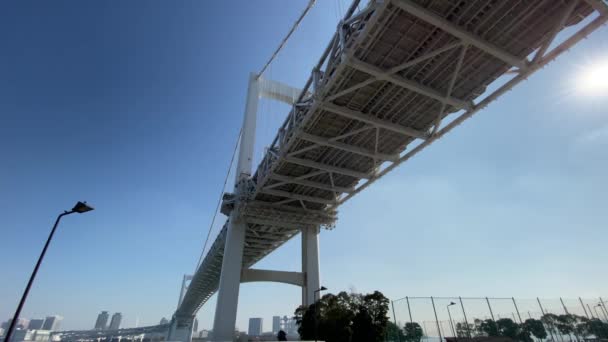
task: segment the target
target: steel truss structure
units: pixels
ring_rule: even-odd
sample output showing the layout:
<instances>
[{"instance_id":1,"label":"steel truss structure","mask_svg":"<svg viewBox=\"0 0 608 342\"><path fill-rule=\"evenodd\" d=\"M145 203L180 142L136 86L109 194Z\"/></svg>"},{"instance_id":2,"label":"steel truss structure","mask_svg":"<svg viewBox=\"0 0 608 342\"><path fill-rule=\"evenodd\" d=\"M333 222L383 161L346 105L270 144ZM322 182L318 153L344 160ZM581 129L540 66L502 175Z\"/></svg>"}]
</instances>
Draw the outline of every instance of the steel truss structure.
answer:
<instances>
[{"instance_id":1,"label":"steel truss structure","mask_svg":"<svg viewBox=\"0 0 608 342\"><path fill-rule=\"evenodd\" d=\"M364 10L356 12L358 0L352 4L303 89L292 105L292 109L254 174L238 183L236 194L225 195L222 212L228 215L236 211L246 224L242 265L245 270L290 239L305 227L333 227L339 206L469 118L581 40L608 20L608 6L599 0L545 0L525 1L472 0L450 1L414 0L372 0ZM218 288L228 228L226 224L200 265L175 316L192 317ZM555 45L557 33L575 24L578 29L569 37ZM511 77L490 93L485 90L501 76Z\"/></svg>"}]
</instances>

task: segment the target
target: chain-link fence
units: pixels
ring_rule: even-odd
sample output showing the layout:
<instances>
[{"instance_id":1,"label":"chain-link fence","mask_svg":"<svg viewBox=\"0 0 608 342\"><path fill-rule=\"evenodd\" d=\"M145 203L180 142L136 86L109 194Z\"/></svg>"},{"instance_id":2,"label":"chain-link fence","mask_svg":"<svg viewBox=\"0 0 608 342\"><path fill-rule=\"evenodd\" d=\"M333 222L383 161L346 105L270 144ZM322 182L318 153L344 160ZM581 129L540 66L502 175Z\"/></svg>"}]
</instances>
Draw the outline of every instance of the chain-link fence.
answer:
<instances>
[{"instance_id":1,"label":"chain-link fence","mask_svg":"<svg viewBox=\"0 0 608 342\"><path fill-rule=\"evenodd\" d=\"M602 298L587 298L525 299L480 297L476 298L466 297L404 297L391 301L392 321L405 335L388 336L391 340L404 342L421 341L436 341L460 339L479 339L485 337L510 337L515 340L528 341L544 340L558 342L579 341L602 338L596 329L608 329L608 302ZM600 328L590 327L589 323L600 322Z\"/></svg>"}]
</instances>

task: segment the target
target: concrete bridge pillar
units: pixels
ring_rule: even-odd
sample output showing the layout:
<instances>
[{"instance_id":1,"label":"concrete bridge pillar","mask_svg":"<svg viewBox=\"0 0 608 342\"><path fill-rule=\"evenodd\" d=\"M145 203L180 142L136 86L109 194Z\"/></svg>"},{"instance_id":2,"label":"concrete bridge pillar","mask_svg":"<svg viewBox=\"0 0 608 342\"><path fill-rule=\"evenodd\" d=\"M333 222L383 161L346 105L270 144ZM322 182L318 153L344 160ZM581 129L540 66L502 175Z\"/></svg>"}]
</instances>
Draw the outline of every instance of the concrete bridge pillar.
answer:
<instances>
[{"instance_id":1,"label":"concrete bridge pillar","mask_svg":"<svg viewBox=\"0 0 608 342\"><path fill-rule=\"evenodd\" d=\"M302 271L304 275L304 285L302 288L302 304L307 306L313 304L316 300L315 295L317 294L314 292L320 288L320 277L319 254L319 242L318 238L320 230L320 226L309 226L302 229L301 238L302 236Z\"/></svg>"},{"instance_id":2,"label":"concrete bridge pillar","mask_svg":"<svg viewBox=\"0 0 608 342\"><path fill-rule=\"evenodd\" d=\"M194 316L190 317L180 318L173 316L167 335L167 341L173 341L190 342L192 338L192 333L194 320ZM143 341L143 335L141 335L141 341ZM136 338L134 336L134 341Z\"/></svg>"}]
</instances>

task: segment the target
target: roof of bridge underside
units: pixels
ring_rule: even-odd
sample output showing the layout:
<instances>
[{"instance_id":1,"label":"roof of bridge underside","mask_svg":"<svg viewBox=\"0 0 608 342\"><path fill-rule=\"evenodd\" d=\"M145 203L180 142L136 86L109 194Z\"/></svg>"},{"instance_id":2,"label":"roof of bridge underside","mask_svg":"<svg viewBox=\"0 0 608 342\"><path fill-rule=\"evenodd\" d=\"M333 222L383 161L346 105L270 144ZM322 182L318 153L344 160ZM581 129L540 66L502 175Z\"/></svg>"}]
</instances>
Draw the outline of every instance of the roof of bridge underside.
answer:
<instances>
[{"instance_id":1,"label":"roof of bridge underside","mask_svg":"<svg viewBox=\"0 0 608 342\"><path fill-rule=\"evenodd\" d=\"M353 26L346 41L348 60L344 61L337 55L328 57L318 97L304 115L304 124L301 130L295 129L278 150L279 158L266 175L261 164L254 177L258 184L253 202L320 212L334 209L341 194L350 192L364 179L371 177L382 163L400 156L416 138L412 132L428 135L438 120L467 106L485 91L487 86L514 67L502 58L467 43L465 51L459 38L401 9L398 0L384 2ZM470 34L522 62L542 45L560 21L568 6L568 2L551 0L523 1L484 0L442 1L417 0L408 2L429 11ZM218 288L226 228L223 228L194 277L179 311L183 314L195 313ZM279 218L276 224L248 224L243 266L251 266L297 233L292 225L280 226L285 218ZM391 74L391 78L376 77L360 69L386 71L442 49L446 51ZM594 9L584 1L579 1L572 9L564 24L571 25L590 15ZM439 98L430 96L428 91L443 95ZM412 90L412 84L427 91ZM338 140L327 141L340 136Z\"/></svg>"}]
</instances>

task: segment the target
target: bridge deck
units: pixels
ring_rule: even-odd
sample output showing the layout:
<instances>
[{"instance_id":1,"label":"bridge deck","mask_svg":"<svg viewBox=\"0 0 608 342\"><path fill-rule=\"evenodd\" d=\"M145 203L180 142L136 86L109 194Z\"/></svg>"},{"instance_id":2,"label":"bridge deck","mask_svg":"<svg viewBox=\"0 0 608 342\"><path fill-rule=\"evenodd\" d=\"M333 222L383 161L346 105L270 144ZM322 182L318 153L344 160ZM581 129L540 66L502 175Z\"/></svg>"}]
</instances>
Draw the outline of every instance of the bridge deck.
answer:
<instances>
[{"instance_id":1,"label":"bridge deck","mask_svg":"<svg viewBox=\"0 0 608 342\"><path fill-rule=\"evenodd\" d=\"M607 17L605 4L599 1L498 1L476 0L447 1L411 0L371 1L368 7L357 13L350 11L329 45L248 186L249 196L238 207L248 224L243 267L249 267L293 237L303 225L332 225L339 205L443 135L604 23ZM224 227L197 271L177 313L191 316L218 288L226 231ZM556 48L549 51L549 46L558 32L593 15L597 17ZM505 74L514 78L492 93L487 93L488 86Z\"/></svg>"}]
</instances>

